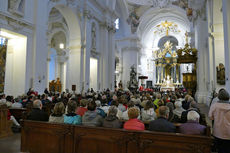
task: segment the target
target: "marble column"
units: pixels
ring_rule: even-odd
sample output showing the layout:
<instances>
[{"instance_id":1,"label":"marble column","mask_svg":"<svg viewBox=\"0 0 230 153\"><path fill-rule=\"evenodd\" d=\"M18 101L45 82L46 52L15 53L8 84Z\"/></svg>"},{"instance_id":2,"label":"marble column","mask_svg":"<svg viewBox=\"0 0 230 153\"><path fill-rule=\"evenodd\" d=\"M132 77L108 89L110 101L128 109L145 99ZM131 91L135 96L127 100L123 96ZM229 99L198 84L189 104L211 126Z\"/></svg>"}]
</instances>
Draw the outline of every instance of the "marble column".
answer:
<instances>
[{"instance_id":1,"label":"marble column","mask_svg":"<svg viewBox=\"0 0 230 153\"><path fill-rule=\"evenodd\" d=\"M109 54L108 51L109 53L109 48L108 44L109 46L108 40L109 36L107 27L108 27L106 22L102 23L100 23L101 38L100 47L101 45L101 50L102 54L101 55L100 65L101 71L100 70L101 74L99 85L99 87L100 89L98 90L103 90L109 88L109 82L108 77L109 65L108 67L109 63L108 58Z\"/></svg>"},{"instance_id":2,"label":"marble column","mask_svg":"<svg viewBox=\"0 0 230 153\"><path fill-rule=\"evenodd\" d=\"M122 62L123 64L122 79L124 89L127 89L127 82L130 81L130 71L131 66L134 66L136 69L137 72L138 64L139 64L138 62L139 52L141 48L139 41L139 38L135 36L129 38L127 38L125 44L129 45L122 48ZM138 75L138 72L137 73Z\"/></svg>"},{"instance_id":3,"label":"marble column","mask_svg":"<svg viewBox=\"0 0 230 153\"><path fill-rule=\"evenodd\" d=\"M109 28L108 26L109 42L109 47L110 49L108 53L108 56L109 60L108 58L109 62L108 60L109 64L108 62L109 66L109 72L107 78L108 76L109 88L109 89L114 90L115 82L114 83L115 79L115 39L114 41L115 26L114 28L111 24Z\"/></svg>"},{"instance_id":4,"label":"marble column","mask_svg":"<svg viewBox=\"0 0 230 153\"><path fill-rule=\"evenodd\" d=\"M223 8L222 6L223 13L223 17L224 33L224 41L225 57L225 76L226 82L225 86L228 92L230 93L230 1L228 0L222 0Z\"/></svg>"},{"instance_id":5,"label":"marble column","mask_svg":"<svg viewBox=\"0 0 230 153\"><path fill-rule=\"evenodd\" d=\"M195 45L198 50L198 60L197 79L197 86L196 99L198 103L205 103L208 93L209 74L208 72L210 68L209 66L209 62L208 58L209 54L208 45L208 22L200 17L198 17L195 27Z\"/></svg>"},{"instance_id":6,"label":"marble column","mask_svg":"<svg viewBox=\"0 0 230 153\"><path fill-rule=\"evenodd\" d=\"M175 63L174 66L174 83L178 82L177 81L177 75L176 70L177 72L176 65Z\"/></svg>"},{"instance_id":7,"label":"marble column","mask_svg":"<svg viewBox=\"0 0 230 153\"><path fill-rule=\"evenodd\" d=\"M48 8L47 3L45 3L42 1L35 1L34 6L36 6L38 8L34 10L34 26L36 27L34 31L34 57L33 55L34 61L35 62L30 64L34 64L33 79L33 84L34 90L41 94L47 86L47 81L46 77L48 77L47 72L47 62L48 48L47 32L48 24L47 26L48 21L48 17L45 17L44 14L44 10L48 10Z\"/></svg>"}]
</instances>

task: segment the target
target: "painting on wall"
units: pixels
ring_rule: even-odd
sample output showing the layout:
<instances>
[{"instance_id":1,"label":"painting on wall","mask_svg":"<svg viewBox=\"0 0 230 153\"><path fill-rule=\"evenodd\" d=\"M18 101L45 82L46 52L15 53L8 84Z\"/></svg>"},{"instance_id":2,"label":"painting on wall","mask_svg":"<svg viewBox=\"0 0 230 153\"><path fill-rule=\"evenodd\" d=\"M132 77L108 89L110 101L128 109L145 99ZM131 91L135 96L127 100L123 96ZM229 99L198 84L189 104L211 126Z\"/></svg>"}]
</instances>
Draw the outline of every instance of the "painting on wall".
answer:
<instances>
[{"instance_id":1,"label":"painting on wall","mask_svg":"<svg viewBox=\"0 0 230 153\"><path fill-rule=\"evenodd\" d=\"M7 43L7 39L0 37L0 93L3 93L4 91L5 73L5 69L6 59Z\"/></svg>"}]
</instances>

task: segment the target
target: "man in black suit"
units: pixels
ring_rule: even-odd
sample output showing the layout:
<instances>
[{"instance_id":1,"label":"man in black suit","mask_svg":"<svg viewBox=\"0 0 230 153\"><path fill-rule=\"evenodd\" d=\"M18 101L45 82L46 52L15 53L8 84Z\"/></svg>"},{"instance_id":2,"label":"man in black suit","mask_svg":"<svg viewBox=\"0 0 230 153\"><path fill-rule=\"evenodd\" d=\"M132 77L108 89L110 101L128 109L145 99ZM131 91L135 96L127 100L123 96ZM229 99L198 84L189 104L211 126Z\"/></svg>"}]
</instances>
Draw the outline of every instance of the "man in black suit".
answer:
<instances>
[{"instance_id":1,"label":"man in black suit","mask_svg":"<svg viewBox=\"0 0 230 153\"><path fill-rule=\"evenodd\" d=\"M49 117L47 113L42 110L42 102L39 100L35 100L33 103L33 108L31 112L28 116L27 118L28 120L43 121L48 121L49 119Z\"/></svg>"},{"instance_id":2,"label":"man in black suit","mask_svg":"<svg viewBox=\"0 0 230 153\"><path fill-rule=\"evenodd\" d=\"M164 132L175 132L176 128L172 123L167 120L169 115L169 108L166 106L160 106L159 109L159 115L158 119L155 120L150 122L149 126L149 130L151 131Z\"/></svg>"}]
</instances>

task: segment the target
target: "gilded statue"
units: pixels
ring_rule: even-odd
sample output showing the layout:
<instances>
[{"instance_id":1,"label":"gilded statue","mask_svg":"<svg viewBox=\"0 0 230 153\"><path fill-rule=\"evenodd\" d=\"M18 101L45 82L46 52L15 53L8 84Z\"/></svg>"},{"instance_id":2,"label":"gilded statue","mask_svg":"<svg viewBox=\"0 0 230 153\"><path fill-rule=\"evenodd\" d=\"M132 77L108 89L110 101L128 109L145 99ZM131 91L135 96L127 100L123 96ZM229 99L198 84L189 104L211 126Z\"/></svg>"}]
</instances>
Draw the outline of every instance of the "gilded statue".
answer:
<instances>
[{"instance_id":1,"label":"gilded statue","mask_svg":"<svg viewBox=\"0 0 230 153\"><path fill-rule=\"evenodd\" d=\"M221 85L225 85L225 68L223 63L220 63L219 66L216 67L217 73L217 83L219 83Z\"/></svg>"}]
</instances>

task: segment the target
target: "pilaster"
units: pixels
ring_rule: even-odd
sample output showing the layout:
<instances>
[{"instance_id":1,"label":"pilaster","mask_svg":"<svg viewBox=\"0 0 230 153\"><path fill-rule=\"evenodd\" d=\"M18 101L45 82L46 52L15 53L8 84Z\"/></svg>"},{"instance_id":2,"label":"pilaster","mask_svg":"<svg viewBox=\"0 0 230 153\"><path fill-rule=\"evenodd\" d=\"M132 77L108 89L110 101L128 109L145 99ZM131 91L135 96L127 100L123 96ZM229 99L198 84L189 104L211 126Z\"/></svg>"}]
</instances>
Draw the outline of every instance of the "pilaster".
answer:
<instances>
[{"instance_id":1,"label":"pilaster","mask_svg":"<svg viewBox=\"0 0 230 153\"><path fill-rule=\"evenodd\" d=\"M226 84L225 86L228 92L230 93L230 1L228 0L222 0L223 8L222 6L223 14L223 20L224 24L223 22L224 28L224 41L225 57L225 72Z\"/></svg>"}]
</instances>

